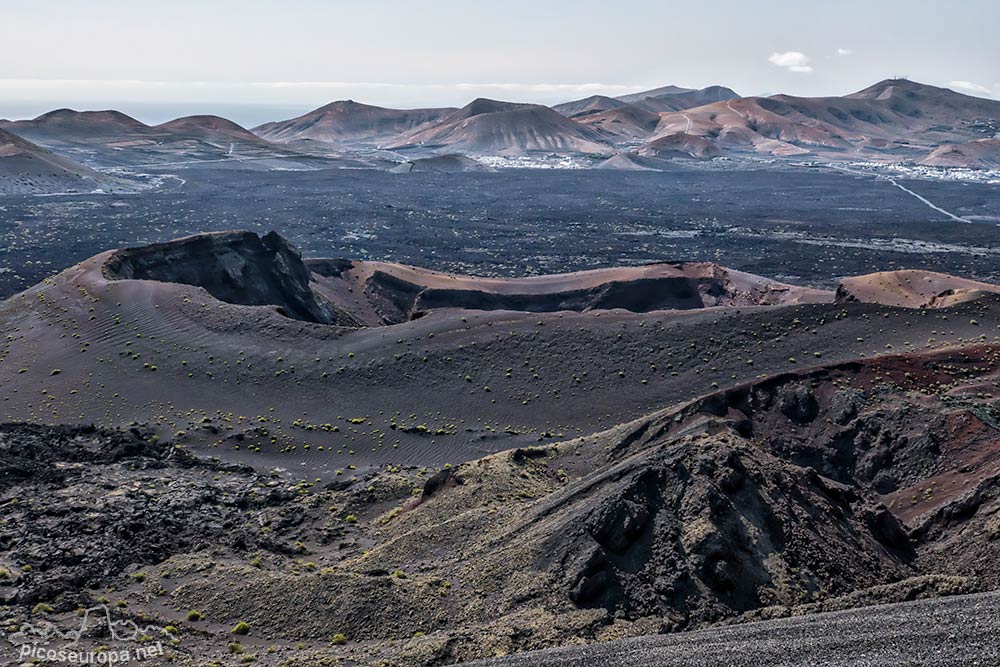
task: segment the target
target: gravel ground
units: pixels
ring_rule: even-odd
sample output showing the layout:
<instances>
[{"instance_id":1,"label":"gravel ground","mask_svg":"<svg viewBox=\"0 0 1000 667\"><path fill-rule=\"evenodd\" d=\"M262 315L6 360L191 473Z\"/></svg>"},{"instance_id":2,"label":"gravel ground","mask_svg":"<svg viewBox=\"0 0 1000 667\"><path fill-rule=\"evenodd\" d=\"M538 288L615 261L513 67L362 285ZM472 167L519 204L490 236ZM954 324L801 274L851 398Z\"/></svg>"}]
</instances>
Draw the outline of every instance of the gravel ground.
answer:
<instances>
[{"instance_id":1,"label":"gravel ground","mask_svg":"<svg viewBox=\"0 0 1000 667\"><path fill-rule=\"evenodd\" d=\"M554 649L473 663L480 667L568 667L572 666L631 667L635 666L706 667L792 667L821 666L825 667L940 666L1000 665L1000 592L989 593L874 607L712 629L669 636L652 636L584 647Z\"/></svg>"}]
</instances>

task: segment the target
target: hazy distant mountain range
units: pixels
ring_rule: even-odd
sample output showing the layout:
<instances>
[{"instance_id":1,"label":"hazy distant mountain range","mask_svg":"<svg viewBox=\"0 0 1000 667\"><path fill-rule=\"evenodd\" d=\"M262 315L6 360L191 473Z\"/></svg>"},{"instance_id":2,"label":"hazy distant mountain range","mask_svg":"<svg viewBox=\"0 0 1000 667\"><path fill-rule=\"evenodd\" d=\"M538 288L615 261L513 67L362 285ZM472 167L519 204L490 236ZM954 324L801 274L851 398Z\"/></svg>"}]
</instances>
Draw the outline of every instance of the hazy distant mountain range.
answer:
<instances>
[{"instance_id":1,"label":"hazy distant mountain range","mask_svg":"<svg viewBox=\"0 0 1000 667\"><path fill-rule=\"evenodd\" d=\"M355 166L390 167L434 156L459 155L475 158L504 156L577 155L609 168L663 169L676 159L697 160L759 156L825 161L866 160L955 167L996 168L1000 163L1000 103L902 79L889 79L847 96L814 98L788 96L742 97L728 87L712 86L698 90L670 86L618 97L593 96L550 107L534 104L478 99L461 108L389 109L348 101L334 102L298 117L248 129L221 117L198 115L150 126L117 111L56 110L29 121L0 121L0 128L36 146L4 149L0 157L0 175L5 178L21 177L27 168L24 155L56 155L69 162L37 157L30 168L57 179L65 170L78 175L90 168L238 160L246 166L271 167L277 159L287 166L318 160L362 160ZM468 162L446 161L438 165L460 165L467 170Z\"/></svg>"},{"instance_id":2,"label":"hazy distant mountain range","mask_svg":"<svg viewBox=\"0 0 1000 667\"><path fill-rule=\"evenodd\" d=\"M778 157L811 156L835 160L864 158L932 163L941 161L930 154L946 144L965 144L993 138L1000 130L1000 103L902 79L892 79L843 97L805 98L782 95L743 98L729 88L713 86L698 90L670 86L619 97L595 96L547 107L479 99L460 109L390 110L347 102L334 103L294 119L261 126L252 130L267 140L285 142L312 138L347 146L380 146L398 150L456 152L471 155L520 154L541 151L613 155L634 150L640 155L677 157L706 158L747 153ZM982 142L964 151L949 151L950 166L989 167L997 159L995 143Z\"/></svg>"}]
</instances>

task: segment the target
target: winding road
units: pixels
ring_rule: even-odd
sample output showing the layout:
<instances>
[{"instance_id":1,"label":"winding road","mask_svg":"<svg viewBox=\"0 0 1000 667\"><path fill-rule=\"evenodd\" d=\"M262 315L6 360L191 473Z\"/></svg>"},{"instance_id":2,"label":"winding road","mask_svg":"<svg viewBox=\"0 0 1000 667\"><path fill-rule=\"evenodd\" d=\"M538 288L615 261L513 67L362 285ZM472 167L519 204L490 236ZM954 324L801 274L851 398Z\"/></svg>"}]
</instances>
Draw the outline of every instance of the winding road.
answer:
<instances>
[{"instance_id":1,"label":"winding road","mask_svg":"<svg viewBox=\"0 0 1000 667\"><path fill-rule=\"evenodd\" d=\"M744 113L739 111L732 106L732 102L727 102L726 105L728 109L739 116L745 120L748 120L748 117Z\"/></svg>"}]
</instances>

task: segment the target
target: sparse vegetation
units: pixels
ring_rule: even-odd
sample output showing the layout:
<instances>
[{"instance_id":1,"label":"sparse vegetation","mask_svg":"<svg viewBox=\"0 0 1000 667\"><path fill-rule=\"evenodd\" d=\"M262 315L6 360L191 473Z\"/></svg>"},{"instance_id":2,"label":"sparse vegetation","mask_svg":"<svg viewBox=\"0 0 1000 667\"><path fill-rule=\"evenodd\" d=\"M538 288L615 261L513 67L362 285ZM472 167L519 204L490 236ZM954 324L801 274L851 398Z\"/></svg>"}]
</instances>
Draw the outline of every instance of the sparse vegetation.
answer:
<instances>
[{"instance_id":1,"label":"sparse vegetation","mask_svg":"<svg viewBox=\"0 0 1000 667\"><path fill-rule=\"evenodd\" d=\"M239 621L231 630L231 634L242 635L246 635L250 633L251 628L249 624L243 621Z\"/></svg>"}]
</instances>

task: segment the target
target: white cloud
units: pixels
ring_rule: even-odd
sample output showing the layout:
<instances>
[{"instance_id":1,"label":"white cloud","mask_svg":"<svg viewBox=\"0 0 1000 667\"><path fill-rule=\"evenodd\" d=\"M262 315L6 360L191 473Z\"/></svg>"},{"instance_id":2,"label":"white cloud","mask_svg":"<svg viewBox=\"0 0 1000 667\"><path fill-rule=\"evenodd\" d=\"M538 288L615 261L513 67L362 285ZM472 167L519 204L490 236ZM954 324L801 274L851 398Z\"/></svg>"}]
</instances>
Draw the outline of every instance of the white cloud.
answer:
<instances>
[{"instance_id":1,"label":"white cloud","mask_svg":"<svg viewBox=\"0 0 1000 667\"><path fill-rule=\"evenodd\" d=\"M803 73L809 73L813 71L810 58L803 53L795 51L789 51L781 53L775 52L769 58L769 62L776 66L784 68L790 72Z\"/></svg>"},{"instance_id":2,"label":"white cloud","mask_svg":"<svg viewBox=\"0 0 1000 667\"><path fill-rule=\"evenodd\" d=\"M949 87L955 89L968 93L980 95L992 95L992 91L987 87L973 82L959 80L949 82Z\"/></svg>"},{"instance_id":3,"label":"white cloud","mask_svg":"<svg viewBox=\"0 0 1000 667\"><path fill-rule=\"evenodd\" d=\"M838 48L836 53L840 56L849 56L853 55L853 49Z\"/></svg>"}]
</instances>

